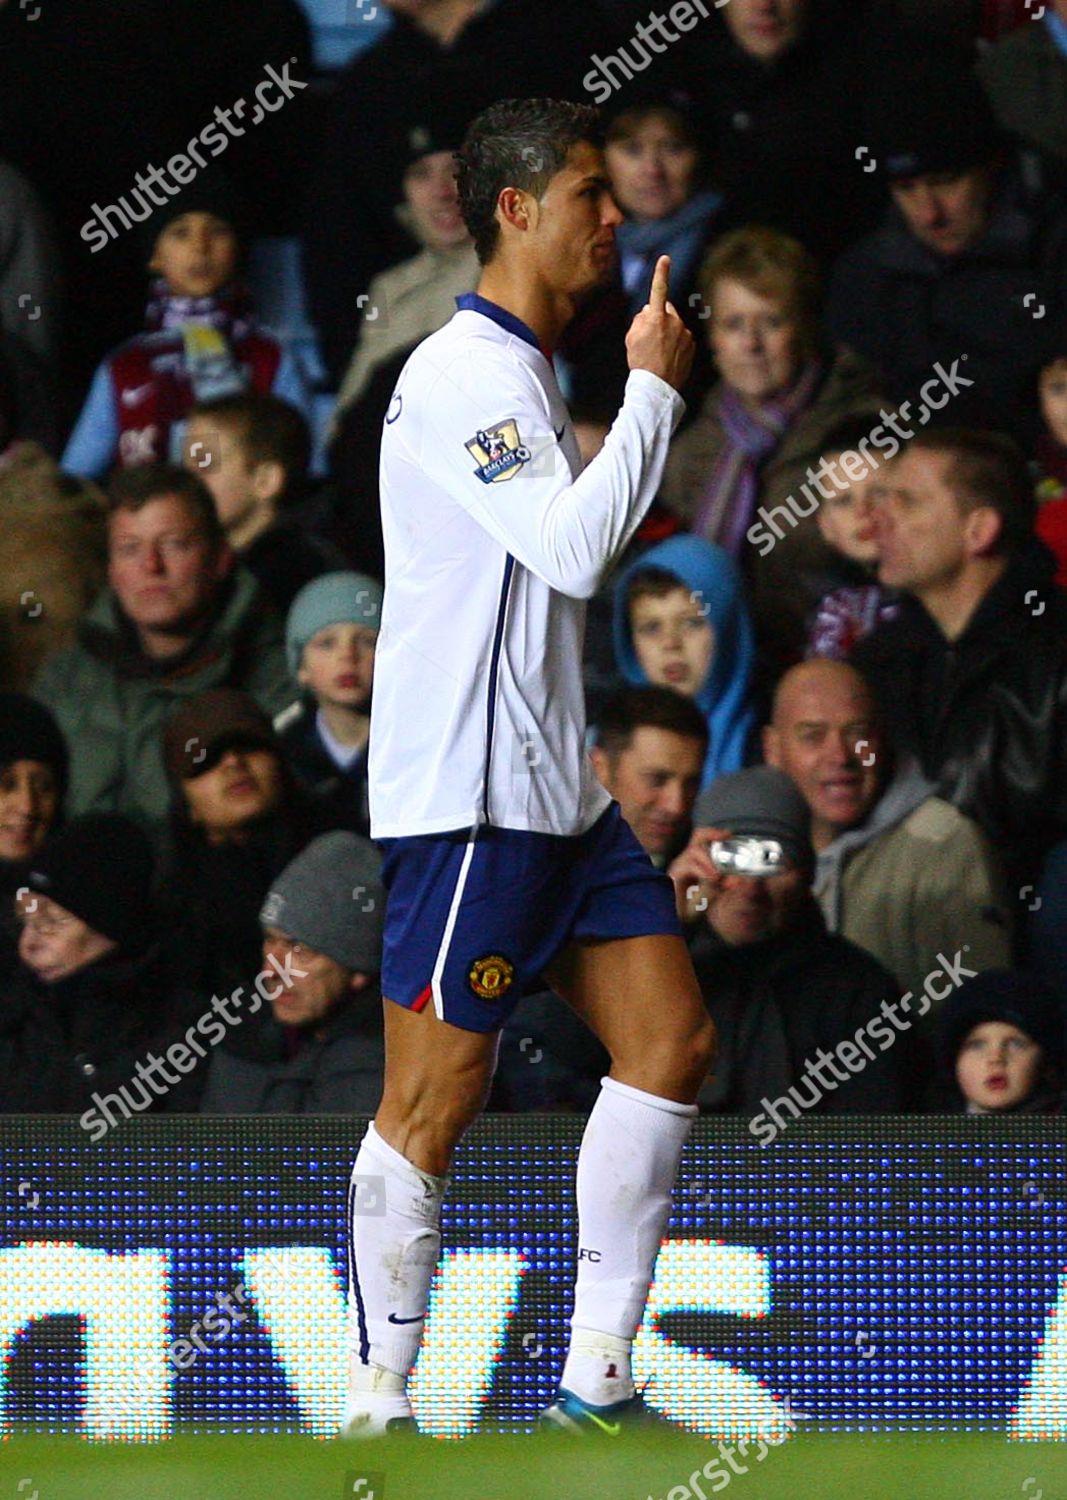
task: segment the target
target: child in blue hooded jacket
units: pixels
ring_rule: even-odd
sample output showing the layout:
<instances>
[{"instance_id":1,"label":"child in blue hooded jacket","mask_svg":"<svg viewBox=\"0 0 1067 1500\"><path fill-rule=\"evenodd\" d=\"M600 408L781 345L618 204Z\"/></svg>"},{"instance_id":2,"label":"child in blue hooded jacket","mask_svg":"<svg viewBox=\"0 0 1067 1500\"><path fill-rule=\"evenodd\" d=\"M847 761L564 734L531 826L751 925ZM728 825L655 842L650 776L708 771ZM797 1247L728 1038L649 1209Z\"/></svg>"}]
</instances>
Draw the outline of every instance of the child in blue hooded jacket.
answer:
<instances>
[{"instance_id":1,"label":"child in blue hooded jacket","mask_svg":"<svg viewBox=\"0 0 1067 1500\"><path fill-rule=\"evenodd\" d=\"M649 550L620 574L615 585L613 629L617 667L628 683L663 685L693 699L708 720L710 744L701 782L704 787L721 774L744 767L755 720L750 700L754 651L753 632L738 568L722 548L699 537L687 534L673 536Z\"/></svg>"}]
</instances>

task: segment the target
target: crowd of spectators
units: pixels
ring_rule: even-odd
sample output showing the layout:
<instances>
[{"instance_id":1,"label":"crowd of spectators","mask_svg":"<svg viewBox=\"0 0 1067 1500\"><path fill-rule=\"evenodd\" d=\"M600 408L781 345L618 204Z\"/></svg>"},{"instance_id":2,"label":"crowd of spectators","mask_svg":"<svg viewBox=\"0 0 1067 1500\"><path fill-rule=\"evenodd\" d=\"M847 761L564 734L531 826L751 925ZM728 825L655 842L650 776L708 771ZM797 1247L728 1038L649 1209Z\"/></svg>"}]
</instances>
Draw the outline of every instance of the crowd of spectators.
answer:
<instances>
[{"instance_id":1,"label":"crowd of spectators","mask_svg":"<svg viewBox=\"0 0 1067 1500\"><path fill-rule=\"evenodd\" d=\"M451 158L473 116L500 96L557 96L603 105L606 165L623 221L614 278L580 312L555 360L586 463L600 452L627 378L623 338L661 253L672 255L672 296L700 348L657 501L590 605L585 667L592 764L653 862L670 876L720 1050L698 1104L774 1131L803 1114L846 1111L1055 1112L1067 1091L1067 0L1037 7L963 0L734 0L648 8L641 0L381 0L388 22L338 70L315 68L313 2L145 0L120 22L87 0L54 0L34 17L0 0L0 1113L373 1113L382 1076L380 855L368 836L367 753L384 565L377 482L379 435L403 361L478 282L476 251L459 212ZM502 1031L492 1108L587 1110L611 1059L549 989L523 996ZM257 314L257 298L289 310L274 326Z\"/></svg>"}]
</instances>

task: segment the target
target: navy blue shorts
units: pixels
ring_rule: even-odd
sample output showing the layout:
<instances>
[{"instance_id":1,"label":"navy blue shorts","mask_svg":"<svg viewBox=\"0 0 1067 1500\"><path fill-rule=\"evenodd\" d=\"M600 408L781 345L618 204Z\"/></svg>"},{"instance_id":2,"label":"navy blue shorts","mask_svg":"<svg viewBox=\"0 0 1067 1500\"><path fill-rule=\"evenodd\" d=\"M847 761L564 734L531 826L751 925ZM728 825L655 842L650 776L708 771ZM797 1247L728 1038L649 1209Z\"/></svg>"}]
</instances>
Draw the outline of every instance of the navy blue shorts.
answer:
<instances>
[{"instance_id":1,"label":"navy blue shorts","mask_svg":"<svg viewBox=\"0 0 1067 1500\"><path fill-rule=\"evenodd\" d=\"M387 894L381 993L408 1009L420 1011L432 1000L439 1017L460 1028L481 1033L499 1030L521 996L546 987L542 972L571 941L681 933L672 883L653 865L613 802L591 828L577 838L485 826L453 833L382 840L383 880Z\"/></svg>"}]
</instances>

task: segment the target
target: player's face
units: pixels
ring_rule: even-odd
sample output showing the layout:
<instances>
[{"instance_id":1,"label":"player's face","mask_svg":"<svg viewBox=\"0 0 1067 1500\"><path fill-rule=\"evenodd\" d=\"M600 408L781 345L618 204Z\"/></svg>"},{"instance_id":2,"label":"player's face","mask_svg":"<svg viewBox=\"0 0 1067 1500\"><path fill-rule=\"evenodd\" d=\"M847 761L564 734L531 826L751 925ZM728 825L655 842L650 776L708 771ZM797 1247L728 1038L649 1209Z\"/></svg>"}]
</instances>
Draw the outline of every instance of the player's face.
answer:
<instances>
[{"instance_id":1,"label":"player's face","mask_svg":"<svg viewBox=\"0 0 1067 1500\"><path fill-rule=\"evenodd\" d=\"M794 383L800 364L800 345L796 325L779 301L760 294L732 278L721 278L715 283L709 336L711 348L722 379L746 401L756 403L769 399Z\"/></svg>"},{"instance_id":2,"label":"player's face","mask_svg":"<svg viewBox=\"0 0 1067 1500\"><path fill-rule=\"evenodd\" d=\"M207 212L192 212L179 216L167 225L157 239L150 268L165 279L171 292L178 296L201 297L212 295L232 279L237 265L238 245L236 235L228 223Z\"/></svg>"},{"instance_id":3,"label":"player's face","mask_svg":"<svg viewBox=\"0 0 1067 1500\"><path fill-rule=\"evenodd\" d=\"M403 185L405 200L414 220L420 239L432 249L447 250L469 243L470 236L460 212L453 153L447 150L426 155L413 164L405 174Z\"/></svg>"},{"instance_id":4,"label":"player's face","mask_svg":"<svg viewBox=\"0 0 1067 1500\"><path fill-rule=\"evenodd\" d=\"M850 481L840 466L840 455L826 455L830 461L824 485L834 492L822 502L817 513L819 528L826 542L849 560L868 566L877 563L878 553L875 505L882 481L873 470L860 480Z\"/></svg>"},{"instance_id":5,"label":"player's face","mask_svg":"<svg viewBox=\"0 0 1067 1500\"><path fill-rule=\"evenodd\" d=\"M283 784L279 759L275 751L235 745L225 750L217 763L199 775L183 780L183 789L190 819L195 825L202 827L209 843L218 844L238 838L247 825L277 808L283 796Z\"/></svg>"},{"instance_id":6,"label":"player's face","mask_svg":"<svg viewBox=\"0 0 1067 1500\"><path fill-rule=\"evenodd\" d=\"M726 876L717 888L709 888L707 921L720 938L730 946L742 946L776 936L791 926L796 912L807 896L809 877L804 870L790 869L765 879L758 879L737 875Z\"/></svg>"},{"instance_id":7,"label":"player's face","mask_svg":"<svg viewBox=\"0 0 1067 1500\"><path fill-rule=\"evenodd\" d=\"M286 1026L316 1028L351 992L353 973L332 958L313 950L274 927L264 927L263 954L265 964L272 954L284 973L292 975L292 984L270 1001L276 1021Z\"/></svg>"},{"instance_id":8,"label":"player's face","mask_svg":"<svg viewBox=\"0 0 1067 1500\"><path fill-rule=\"evenodd\" d=\"M571 148L566 165L552 177L539 205L535 239L540 274L558 291L579 297L610 281L616 266L615 230L624 218L613 197L602 153L591 144L582 142Z\"/></svg>"},{"instance_id":9,"label":"player's face","mask_svg":"<svg viewBox=\"0 0 1067 1500\"><path fill-rule=\"evenodd\" d=\"M19 957L40 981L51 984L71 976L115 949L116 943L88 926L82 919L69 912L44 895L25 892L16 899L16 913L22 926L19 942Z\"/></svg>"},{"instance_id":10,"label":"player's face","mask_svg":"<svg viewBox=\"0 0 1067 1500\"><path fill-rule=\"evenodd\" d=\"M640 595L631 604L631 632L638 661L651 684L670 688L686 697L695 697L707 679L714 654L715 642L714 631L705 613L706 607L691 591L682 588L662 596Z\"/></svg>"},{"instance_id":11,"label":"player's face","mask_svg":"<svg viewBox=\"0 0 1067 1500\"><path fill-rule=\"evenodd\" d=\"M968 1100L984 1110L1005 1110L1021 1104L1036 1090L1043 1059L1042 1048L1031 1038L1016 1026L996 1021L990 1021L978 1025L968 1034L957 1057L956 1076L961 1091Z\"/></svg>"},{"instance_id":12,"label":"player's face","mask_svg":"<svg viewBox=\"0 0 1067 1500\"><path fill-rule=\"evenodd\" d=\"M635 730L629 747L612 759L598 753L594 763L604 786L619 803L623 816L644 849L653 858L667 854L679 841L691 816L700 783L704 754L702 743L689 737L651 726L642 726Z\"/></svg>"},{"instance_id":13,"label":"player's face","mask_svg":"<svg viewBox=\"0 0 1067 1500\"><path fill-rule=\"evenodd\" d=\"M0 771L0 861L16 861L28 858L44 841L58 810L58 793L52 767L26 758L5 765Z\"/></svg>"},{"instance_id":14,"label":"player's face","mask_svg":"<svg viewBox=\"0 0 1067 1500\"><path fill-rule=\"evenodd\" d=\"M793 779L812 811L813 832L820 842L828 842L837 834L863 821L877 799L881 782L883 753L881 733L875 719L869 690L852 670L837 663L814 663L800 669L781 687L774 722L767 736L766 759Z\"/></svg>"},{"instance_id":15,"label":"player's face","mask_svg":"<svg viewBox=\"0 0 1067 1500\"><path fill-rule=\"evenodd\" d=\"M298 680L319 702L355 710L364 710L368 707L372 686L377 632L368 626L349 622L342 622L325 627L316 633L305 646Z\"/></svg>"},{"instance_id":16,"label":"player's face","mask_svg":"<svg viewBox=\"0 0 1067 1500\"><path fill-rule=\"evenodd\" d=\"M111 516L109 542L109 580L126 615L144 631L182 633L197 625L210 609L219 584L231 566L231 553L217 550L187 506L176 496L162 496L150 500L138 510L118 509Z\"/></svg>"}]
</instances>

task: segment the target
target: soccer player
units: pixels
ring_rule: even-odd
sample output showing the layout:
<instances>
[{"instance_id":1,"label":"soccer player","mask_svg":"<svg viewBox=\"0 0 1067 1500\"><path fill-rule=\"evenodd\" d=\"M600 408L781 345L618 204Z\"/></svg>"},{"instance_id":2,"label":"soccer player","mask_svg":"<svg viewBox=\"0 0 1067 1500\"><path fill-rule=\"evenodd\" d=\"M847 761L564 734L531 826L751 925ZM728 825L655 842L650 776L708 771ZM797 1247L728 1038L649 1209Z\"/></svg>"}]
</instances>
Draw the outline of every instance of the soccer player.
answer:
<instances>
[{"instance_id":1,"label":"soccer player","mask_svg":"<svg viewBox=\"0 0 1067 1500\"><path fill-rule=\"evenodd\" d=\"M694 343L668 299L669 259L658 261L648 305L635 317L626 340L630 372L621 409L600 453L584 470L551 355L581 300L611 277L619 212L608 190L594 109L537 99L496 103L472 124L458 158L461 205L483 268L477 292L460 297L453 320L418 346L401 373L383 429L381 487L386 576L370 734L370 806L388 894L382 975L387 1061L382 1103L359 1148L350 1189L350 1387L343 1431L371 1436L412 1421L405 1383L417 1353L440 1244L439 1211L455 1144L486 1103L502 1024L519 996L550 983L594 1030L613 1060L584 1133L576 1174L580 1245L570 1345L558 1397L543 1418L568 1430L612 1433L638 1404L629 1364L699 1087L709 1066L714 1034L681 938L670 880L656 871L596 777L587 753L580 668L586 601L626 546L656 492L691 364Z\"/></svg>"}]
</instances>

